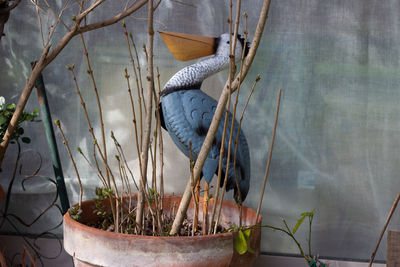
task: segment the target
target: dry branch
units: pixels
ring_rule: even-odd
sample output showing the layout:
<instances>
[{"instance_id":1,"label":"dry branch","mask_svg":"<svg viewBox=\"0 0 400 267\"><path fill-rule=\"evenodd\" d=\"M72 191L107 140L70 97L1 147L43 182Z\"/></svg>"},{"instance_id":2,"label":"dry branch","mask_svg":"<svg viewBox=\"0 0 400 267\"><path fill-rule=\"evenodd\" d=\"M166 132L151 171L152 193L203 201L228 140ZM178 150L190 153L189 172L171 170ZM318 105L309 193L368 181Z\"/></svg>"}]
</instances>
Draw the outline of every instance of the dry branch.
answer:
<instances>
[{"instance_id":1,"label":"dry branch","mask_svg":"<svg viewBox=\"0 0 400 267\"><path fill-rule=\"evenodd\" d=\"M142 152L141 156L142 160L142 166L140 166L143 175L140 181L140 186L139 188L137 213L136 222L140 227L141 225L144 212L144 201L145 189L147 182L147 176L148 156L150 144L151 127L152 115L152 107L154 87L153 57L154 30L153 29L153 0L148 0L148 41L147 72L148 70L147 79L148 83L147 94L147 107L146 120L144 132L144 136Z\"/></svg>"},{"instance_id":2,"label":"dry branch","mask_svg":"<svg viewBox=\"0 0 400 267\"><path fill-rule=\"evenodd\" d=\"M278 94L276 110L273 128L273 131L270 144L270 148L265 173L262 190L260 194L260 197L257 210L255 222L253 223L257 224L258 219L260 212L264 193L268 177L269 171L272 155L274 143L276 132L277 125L279 112L281 95L281 89L279 89Z\"/></svg>"},{"instance_id":3,"label":"dry branch","mask_svg":"<svg viewBox=\"0 0 400 267\"><path fill-rule=\"evenodd\" d=\"M395 211L400 200L400 192L399 192L393 204L386 221L382 230L381 231L380 236L377 243L375 248L371 256L371 258L368 266L371 267L375 258L375 256L377 252L381 241L389 223L394 212Z\"/></svg>"}]
</instances>

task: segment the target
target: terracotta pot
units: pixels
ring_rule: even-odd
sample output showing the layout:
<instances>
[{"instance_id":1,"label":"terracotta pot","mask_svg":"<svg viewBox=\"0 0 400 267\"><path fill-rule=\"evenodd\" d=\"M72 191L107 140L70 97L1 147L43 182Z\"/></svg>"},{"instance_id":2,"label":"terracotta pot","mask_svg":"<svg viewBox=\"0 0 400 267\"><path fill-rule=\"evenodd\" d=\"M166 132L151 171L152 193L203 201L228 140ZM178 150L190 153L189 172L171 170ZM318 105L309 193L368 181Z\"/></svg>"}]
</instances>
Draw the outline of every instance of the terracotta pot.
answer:
<instances>
[{"instance_id":1,"label":"terracotta pot","mask_svg":"<svg viewBox=\"0 0 400 267\"><path fill-rule=\"evenodd\" d=\"M75 266L110 266L114 267L121 266L188 266L192 267L199 266L251 266L260 253L260 246L261 232L259 228L253 231L251 237L251 246L255 252L254 254L248 252L242 255L237 254L234 248L234 242L237 232L224 233L204 236L174 236L160 237L131 235L105 231L87 226L72 219L67 212L64 216L64 248L74 258ZM232 224L238 224L238 209L234 203L224 201L224 206L221 215L221 223L225 228ZM94 201L86 201L81 204L83 212L81 221L86 223L97 219L93 211L95 207ZM178 207L181 198L170 194L164 198L163 205L165 212L169 212L173 206ZM256 212L250 208L243 207L243 225L253 225ZM193 207L191 204L187 212L189 217L193 217ZM136 203L136 196L133 196L133 203ZM200 211L199 219L203 216Z\"/></svg>"}]
</instances>

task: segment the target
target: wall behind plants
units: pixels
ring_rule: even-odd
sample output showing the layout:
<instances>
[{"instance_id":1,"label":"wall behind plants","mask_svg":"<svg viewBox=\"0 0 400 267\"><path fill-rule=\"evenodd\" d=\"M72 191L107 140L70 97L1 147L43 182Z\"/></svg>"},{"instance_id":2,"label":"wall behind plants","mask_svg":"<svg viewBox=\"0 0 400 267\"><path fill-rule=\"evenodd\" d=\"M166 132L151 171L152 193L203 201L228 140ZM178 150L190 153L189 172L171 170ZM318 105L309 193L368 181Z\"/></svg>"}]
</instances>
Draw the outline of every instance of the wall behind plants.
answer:
<instances>
[{"instance_id":1,"label":"wall behind plants","mask_svg":"<svg viewBox=\"0 0 400 267\"><path fill-rule=\"evenodd\" d=\"M267 157L278 87L283 89L280 116L270 175L262 212L265 223L279 225L281 216L294 224L301 212L316 209L312 241L315 254L342 258L365 259L369 258L387 214L400 187L399 173L398 136L400 130L399 101L399 20L400 2L392 0L383 2L369 0L303 1L293 0L272 1L269 18L256 60L241 91L239 108L243 107L254 78L260 73L261 80L250 103L243 127L250 146L252 162L251 186L246 205L256 207ZM103 105L107 134L113 129L133 165L137 163L130 114L130 107L123 72L124 66L132 73L122 27L118 24L85 35ZM43 73L54 118L61 120L72 148L80 147L91 154L92 144L71 76L64 66L74 64L82 91L97 132L99 131L95 99L86 71L86 66L79 38L75 38ZM12 13L0 44L0 92L7 100L16 102L29 72L29 63L39 56L41 44L33 7L25 1ZM227 31L228 1L181 1L164 0L155 14L155 29L216 36ZM189 164L164 131L166 192L183 193ZM156 33L155 40L155 65L160 68L162 85L171 75L187 64L175 61ZM296 246L284 235L263 229L262 251L274 253L297 253ZM145 60L140 48L146 41L146 8L125 20L138 45L141 63ZM27 129L33 138L31 145L43 155L44 163L42 170L45 174L52 175L43 129L39 123ZM76 203L78 190L74 173L61 141L59 147L71 200ZM99 181L76 152L86 190L85 198L93 198L93 188ZM217 98L227 76L227 72L222 72L203 83L204 90ZM242 10L248 12L250 37L253 36L261 1L251 0L244 3ZM95 21L124 5L124 1L110 1L88 19ZM0 178L0 183L6 187L12 164L13 148L9 149ZM43 187L39 181L33 181L30 193L43 194L54 189ZM28 104L30 111L38 106L37 99L34 92ZM297 234L300 239L306 240L306 228L304 224ZM400 220L397 214L389 227L397 230ZM377 258L385 259L384 241ZM116 153L109 138L110 155ZM27 159L25 166L34 168L34 163ZM64 33L60 26L56 39ZM22 197L28 193L16 188ZM55 1L53 5L61 5L61 1Z\"/></svg>"}]
</instances>

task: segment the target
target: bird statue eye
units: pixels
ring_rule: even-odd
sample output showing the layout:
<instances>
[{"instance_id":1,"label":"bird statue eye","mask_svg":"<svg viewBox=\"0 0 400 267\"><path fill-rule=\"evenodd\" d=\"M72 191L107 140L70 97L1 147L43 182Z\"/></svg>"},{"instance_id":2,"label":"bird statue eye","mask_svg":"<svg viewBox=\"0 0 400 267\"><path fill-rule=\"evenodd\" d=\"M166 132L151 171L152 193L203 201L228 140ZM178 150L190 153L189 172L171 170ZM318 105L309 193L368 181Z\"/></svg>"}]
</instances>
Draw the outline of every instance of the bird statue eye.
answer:
<instances>
[{"instance_id":1,"label":"bird statue eye","mask_svg":"<svg viewBox=\"0 0 400 267\"><path fill-rule=\"evenodd\" d=\"M229 44L231 42L227 41L226 44Z\"/></svg>"}]
</instances>

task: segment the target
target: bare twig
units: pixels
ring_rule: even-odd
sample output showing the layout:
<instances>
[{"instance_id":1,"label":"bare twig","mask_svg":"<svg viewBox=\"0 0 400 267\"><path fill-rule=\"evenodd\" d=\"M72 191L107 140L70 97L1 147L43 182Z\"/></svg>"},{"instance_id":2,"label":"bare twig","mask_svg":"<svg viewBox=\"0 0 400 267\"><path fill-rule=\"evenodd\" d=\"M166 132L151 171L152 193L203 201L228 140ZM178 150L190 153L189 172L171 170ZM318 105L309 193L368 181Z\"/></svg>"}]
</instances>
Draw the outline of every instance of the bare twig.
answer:
<instances>
[{"instance_id":1,"label":"bare twig","mask_svg":"<svg viewBox=\"0 0 400 267\"><path fill-rule=\"evenodd\" d=\"M68 8L70 1L71 0L67 0L64 5L60 12L57 15L55 11L48 2L49 1L45 0L44 1L47 7L53 14L57 19L56 23L53 25L51 25L50 30L48 34L46 45L50 44L51 39L57 27L57 24L60 22L69 32L70 28L66 24L61 18L61 17L66 9Z\"/></svg>"},{"instance_id":2,"label":"bare twig","mask_svg":"<svg viewBox=\"0 0 400 267\"><path fill-rule=\"evenodd\" d=\"M105 135L103 117L102 109L99 95L97 87L91 66L89 57L85 41L83 35L84 34L80 34L81 39L88 68L87 72L90 76L93 87L94 92L95 92L98 109L99 113L100 125L102 139L103 149L103 153L104 157L103 160L105 165L108 165L107 158L107 153ZM110 184L110 175L108 170L106 167L106 175L108 184Z\"/></svg>"},{"instance_id":3,"label":"bare twig","mask_svg":"<svg viewBox=\"0 0 400 267\"><path fill-rule=\"evenodd\" d=\"M188 3L181 1L175 0L171 0L171 2L175 2L175 3L191 7L196 8L196 5L189 3Z\"/></svg>"},{"instance_id":4,"label":"bare twig","mask_svg":"<svg viewBox=\"0 0 400 267\"><path fill-rule=\"evenodd\" d=\"M3 251L0 251L0 266L3 267L7 267L6 260L4 253L4 249Z\"/></svg>"},{"instance_id":5,"label":"bare twig","mask_svg":"<svg viewBox=\"0 0 400 267\"><path fill-rule=\"evenodd\" d=\"M157 119L160 123L158 124L159 140L159 149L160 157L159 155L160 164L159 162L160 169L160 173L159 190L161 199L163 199L164 195L164 188L163 169L164 164L163 155L163 142L160 117L160 110L159 112L160 105L161 91L160 80L160 76L158 66L156 69L157 73L158 89L158 97L157 106L158 110L157 115ZM162 206L162 202L161 200L161 204Z\"/></svg>"},{"instance_id":6,"label":"bare twig","mask_svg":"<svg viewBox=\"0 0 400 267\"><path fill-rule=\"evenodd\" d=\"M137 190L139 190L139 188L137 184L135 179L134 178L133 174L128 164L124 153L122 147L116 139L116 138L111 137L113 138L117 149L119 155L122 159L126 169L128 170L131 177ZM126 170L125 171L126 173Z\"/></svg>"},{"instance_id":7,"label":"bare twig","mask_svg":"<svg viewBox=\"0 0 400 267\"><path fill-rule=\"evenodd\" d=\"M135 135L136 146L138 155L139 162L139 166L142 166L141 151L139 144L138 131L136 121L136 116L134 102L131 90L129 79L130 76L129 75L126 68L124 69L125 73L125 77L127 81L128 91L130 99L132 110L133 120ZM142 169L140 167L140 179L142 179L143 175Z\"/></svg>"},{"instance_id":8,"label":"bare twig","mask_svg":"<svg viewBox=\"0 0 400 267\"><path fill-rule=\"evenodd\" d=\"M142 104L145 112L146 112L146 108L144 100L143 89L141 74L141 70L140 63L136 46L132 35L130 32L130 39L134 48L137 62L137 73L135 67L134 65L133 65L136 82L137 88L137 93L139 106L139 110L140 130L140 147L142 150L143 142L143 115Z\"/></svg>"},{"instance_id":9,"label":"bare twig","mask_svg":"<svg viewBox=\"0 0 400 267\"><path fill-rule=\"evenodd\" d=\"M98 151L97 146L98 148L98 144L94 143L93 146L93 158L95 162L96 166L96 168L94 168L90 161L89 161L80 148L78 148L78 150L85 159L88 164L92 169L97 174L99 178L102 182L104 187L107 188L111 188L111 185L108 185L106 180L99 165L97 158L97 154L96 151Z\"/></svg>"},{"instance_id":10,"label":"bare twig","mask_svg":"<svg viewBox=\"0 0 400 267\"><path fill-rule=\"evenodd\" d=\"M54 121L59 130L62 138L63 139L63 143L65 146L67 150L69 156L73 165L75 172L77 176L79 187L79 197L78 204L80 208L82 203L82 198L83 192L81 179L75 162L73 157L67 140L62 129L60 121L58 119Z\"/></svg>"},{"instance_id":11,"label":"bare twig","mask_svg":"<svg viewBox=\"0 0 400 267\"><path fill-rule=\"evenodd\" d=\"M85 17L91 12L105 1L106 0L98 0L94 3L87 9L81 13L80 14L81 17Z\"/></svg>"},{"instance_id":12,"label":"bare twig","mask_svg":"<svg viewBox=\"0 0 400 267\"><path fill-rule=\"evenodd\" d=\"M239 139L241 127L245 112L250 99L254 91L255 87L257 83L260 79L260 76L258 76L253 84L245 105L242 112L239 122L238 130L236 138L235 148L234 157L234 170L236 186L239 198L239 227L243 226L242 225L242 203L243 201L241 193L240 188L237 171L236 170L237 153L238 149Z\"/></svg>"},{"instance_id":13,"label":"bare twig","mask_svg":"<svg viewBox=\"0 0 400 267\"><path fill-rule=\"evenodd\" d=\"M369 267L371 267L374 260L379 247L381 241L389 223L394 212L395 211L400 200L400 192L399 192L392 206L390 211L383 228L381 231L380 236L377 243L375 248L371 256L370 262L369 263Z\"/></svg>"},{"instance_id":14,"label":"bare twig","mask_svg":"<svg viewBox=\"0 0 400 267\"><path fill-rule=\"evenodd\" d=\"M133 58L129 40L128 35L127 28L125 22L123 22L124 33L126 37L127 44L131 62L133 71L135 76L137 92L138 96L139 112L140 134L140 141L139 141L138 140L136 125L136 115L134 118L135 127L136 141L136 142L141 144L138 147L138 155L142 154L141 153L142 144L143 136L143 125L142 104L142 100L140 92L139 82L139 78L136 69L135 62ZM138 57L135 44L132 35L130 33L131 41L135 49L136 55L138 61ZM137 60L138 68L140 71L140 64ZM132 95L131 97L131 102L133 108L133 104Z\"/></svg>"},{"instance_id":15,"label":"bare twig","mask_svg":"<svg viewBox=\"0 0 400 267\"><path fill-rule=\"evenodd\" d=\"M154 37L153 22L153 0L148 0L148 14L149 18L148 27L148 63L147 68L148 74L147 79L148 83L147 94L147 107L146 120L144 132L144 139L142 153L141 155L142 159L142 166L140 166L142 170L143 176L140 182L140 190L138 196L138 204L136 222L137 224L142 225L142 220L144 212L144 201L145 187L147 183L147 175L148 155L150 143L151 126L152 116L152 108L154 85L153 58L153 41Z\"/></svg>"},{"instance_id":16,"label":"bare twig","mask_svg":"<svg viewBox=\"0 0 400 267\"><path fill-rule=\"evenodd\" d=\"M80 98L81 103L89 129L89 131L92 137L94 145L97 149L103 162L105 161L103 153L100 148L92 126L89 117L85 102L82 96L76 77L74 70L74 65L70 66L67 66L67 69L72 72L70 73L72 74L76 91ZM100 168L96 160L97 169L101 176L103 176ZM111 186L109 179L106 184L109 189ZM96 157L94 154L94 158L96 159Z\"/></svg>"},{"instance_id":17,"label":"bare twig","mask_svg":"<svg viewBox=\"0 0 400 267\"><path fill-rule=\"evenodd\" d=\"M234 75L236 70L235 59L235 53L237 41L238 29L240 14L241 1L238 0L236 10L237 10L235 22L235 27L233 35L233 43L232 40L232 4L232 0L230 2L230 16L229 25L230 31L229 35L230 37L230 49L229 82L229 88L231 88L233 80ZM214 228L214 234L216 233L220 218L222 208L222 204L226 188L229 172L231 152L232 139L237 105L235 104L232 116L231 125L230 129L228 145L227 158L226 168L223 186L222 191L222 195L220 201L217 219ZM228 123L230 103L231 101L231 96L229 96L228 101L226 113L224 129ZM236 103L237 103L237 99L239 92L240 84L237 89L236 99ZM220 153L220 164L222 163L221 159L224 155ZM242 72L243 64L241 64L241 69L240 76ZM225 144L224 137L222 142L223 146ZM244 42L243 51L245 50L245 44ZM221 169L223 165L219 165ZM243 62L243 56L241 61ZM244 53L241 54L244 56Z\"/></svg>"},{"instance_id":18,"label":"bare twig","mask_svg":"<svg viewBox=\"0 0 400 267\"><path fill-rule=\"evenodd\" d=\"M234 165L233 167L235 179L236 187L238 194L238 199L236 199L239 211L239 227L243 226L242 225L242 203L243 201L239 183L238 176L236 168L237 164L237 152L239 143L239 139L241 128L242 121L244 116L244 113L247 107L247 105L251 96L254 91L255 85L259 80L259 76L258 76L254 83L247 100L244 108L241 115L239 123L238 128L236 139L234 155L234 162L233 160ZM245 23L245 28L244 33L245 37L243 43L246 47L248 34L247 33L247 14L245 11L244 15ZM245 50L245 46L242 52L241 62L240 75L242 75L243 69L243 65L245 54L246 48ZM235 102L235 108L234 117L236 114L236 107L238 103L238 97L240 89L240 85L237 90Z\"/></svg>"},{"instance_id":19,"label":"bare twig","mask_svg":"<svg viewBox=\"0 0 400 267\"><path fill-rule=\"evenodd\" d=\"M193 220L192 234L193 236L195 231L196 232L198 228L198 222L199 204L199 200L200 184L200 180L199 182L198 180L196 185L194 181L193 170L194 165L192 151L192 144L190 140L189 143L189 150L190 170L190 174L192 185L191 189L193 201L195 206L195 208Z\"/></svg>"},{"instance_id":20,"label":"bare twig","mask_svg":"<svg viewBox=\"0 0 400 267\"><path fill-rule=\"evenodd\" d=\"M44 38L43 28L41 20L40 11L41 9L38 3L38 0L31 0L31 3L34 4L36 12L37 20L38 20L38 24L40 32L42 44L43 47L45 47L45 43Z\"/></svg>"},{"instance_id":21,"label":"bare twig","mask_svg":"<svg viewBox=\"0 0 400 267\"><path fill-rule=\"evenodd\" d=\"M32 267L36 267L37 266L35 262L35 260L31 253L30 253L28 249L24 244L24 249L22 255L22 265L25 266L25 258L24 260L25 254L29 256L28 257L32 265Z\"/></svg>"},{"instance_id":22,"label":"bare twig","mask_svg":"<svg viewBox=\"0 0 400 267\"><path fill-rule=\"evenodd\" d=\"M255 224L257 224L258 219L260 212L264 193L268 177L271 160L275 137L278 119L281 95L281 89L279 89L278 94L276 110L273 128L273 131L271 139L269 152L268 159L266 167L265 174L263 182L262 190L261 192L256 215Z\"/></svg>"},{"instance_id":23,"label":"bare twig","mask_svg":"<svg viewBox=\"0 0 400 267\"><path fill-rule=\"evenodd\" d=\"M163 0L158 0L157 4L154 6L154 11L158 8L162 1Z\"/></svg>"}]
</instances>

